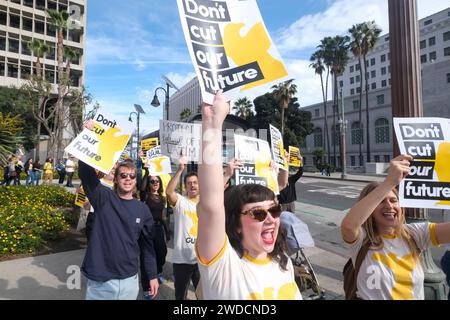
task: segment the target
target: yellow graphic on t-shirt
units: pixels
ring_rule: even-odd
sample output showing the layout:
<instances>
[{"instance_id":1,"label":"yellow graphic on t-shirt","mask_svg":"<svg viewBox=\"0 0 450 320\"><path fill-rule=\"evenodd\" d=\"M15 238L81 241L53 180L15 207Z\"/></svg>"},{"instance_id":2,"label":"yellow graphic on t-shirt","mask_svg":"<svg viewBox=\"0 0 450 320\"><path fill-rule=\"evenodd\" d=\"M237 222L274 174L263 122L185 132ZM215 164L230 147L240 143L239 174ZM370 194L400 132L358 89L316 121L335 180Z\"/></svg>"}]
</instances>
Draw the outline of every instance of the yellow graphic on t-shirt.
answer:
<instances>
[{"instance_id":1,"label":"yellow graphic on t-shirt","mask_svg":"<svg viewBox=\"0 0 450 320\"><path fill-rule=\"evenodd\" d=\"M444 143L440 143L436 156L435 171L437 175L440 182L450 182L450 172L449 168L450 158L450 143L446 142L442 142ZM440 201L436 203L439 205L450 205L450 201Z\"/></svg>"},{"instance_id":2,"label":"yellow graphic on t-shirt","mask_svg":"<svg viewBox=\"0 0 450 320\"><path fill-rule=\"evenodd\" d=\"M191 237L196 238L198 233L198 219L197 212L195 211L191 211L185 210L184 213L187 216L192 220L193 225L189 231L188 232Z\"/></svg>"},{"instance_id":3,"label":"yellow graphic on t-shirt","mask_svg":"<svg viewBox=\"0 0 450 320\"><path fill-rule=\"evenodd\" d=\"M400 259L398 259L396 255L392 253L386 255L377 253L372 255L372 259L380 262L390 269L393 272L394 276L395 285L392 289L391 295L393 300L410 300L414 298L413 293L413 286L412 273L416 265L416 261L413 255L411 254L405 256Z\"/></svg>"},{"instance_id":4,"label":"yellow graphic on t-shirt","mask_svg":"<svg viewBox=\"0 0 450 320\"><path fill-rule=\"evenodd\" d=\"M267 178L267 187L276 193L278 193L278 182L276 178L273 170L271 167L271 160L270 156L265 156L260 154L255 157L255 170L258 176L261 177Z\"/></svg>"},{"instance_id":5,"label":"yellow graphic on t-shirt","mask_svg":"<svg viewBox=\"0 0 450 320\"><path fill-rule=\"evenodd\" d=\"M243 23L231 23L226 26L224 32L223 42L227 56L231 58L235 64L239 66L251 63L256 61L261 69L264 79L251 83L241 88L241 91L247 90L284 77L288 74L282 62L279 61L272 57L268 52L272 44L265 30L263 23L261 22L253 26L245 36L241 36L240 31L246 25Z\"/></svg>"},{"instance_id":6,"label":"yellow graphic on t-shirt","mask_svg":"<svg viewBox=\"0 0 450 320\"><path fill-rule=\"evenodd\" d=\"M247 300L295 300L297 294L298 288L295 283L288 283L284 285L278 290L278 294L276 298L275 297L274 292L274 288L265 288L263 294L259 293L250 293L249 298L248 296Z\"/></svg>"},{"instance_id":7,"label":"yellow graphic on t-shirt","mask_svg":"<svg viewBox=\"0 0 450 320\"><path fill-rule=\"evenodd\" d=\"M101 134L98 134L103 128L96 123L95 128L97 139L100 141L97 153L101 156L101 160L96 165L103 168L109 168L113 167L114 163L114 156L117 152L122 151L125 145L129 138L129 135L115 135L122 131L118 127L110 128Z\"/></svg>"}]
</instances>

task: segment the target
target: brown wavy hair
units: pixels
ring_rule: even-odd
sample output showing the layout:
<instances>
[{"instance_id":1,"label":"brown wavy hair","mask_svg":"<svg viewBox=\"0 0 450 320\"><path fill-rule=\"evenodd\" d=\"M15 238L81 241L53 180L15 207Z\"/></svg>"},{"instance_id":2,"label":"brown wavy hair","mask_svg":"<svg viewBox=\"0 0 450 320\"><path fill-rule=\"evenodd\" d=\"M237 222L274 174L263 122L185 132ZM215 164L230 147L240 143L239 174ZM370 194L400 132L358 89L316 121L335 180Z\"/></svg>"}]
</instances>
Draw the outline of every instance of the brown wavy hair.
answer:
<instances>
[{"instance_id":1,"label":"brown wavy hair","mask_svg":"<svg viewBox=\"0 0 450 320\"><path fill-rule=\"evenodd\" d=\"M399 225L395 228L395 235L405 240L411 252L416 260L419 259L420 253L419 249L416 244L415 240L414 240L410 231L406 226L405 210L402 206L399 219L400 221ZM382 249L384 245L382 238L377 228L375 218L372 211L371 216L364 222L363 227L366 233L367 240L371 242L371 248L378 250ZM361 192L358 201L359 201L365 197L381 184L378 182L372 182L367 185ZM393 191L398 200L399 196L398 191L395 187L392 191Z\"/></svg>"},{"instance_id":2,"label":"brown wavy hair","mask_svg":"<svg viewBox=\"0 0 450 320\"><path fill-rule=\"evenodd\" d=\"M226 232L231 245L242 259L244 252L242 241L243 237L240 231L242 228L240 216L244 205L250 203L255 203L263 201L272 200L276 199L275 194L269 189L263 186L249 184L229 187L225 192L225 196L224 200L226 220ZM283 229L279 227L278 234L273 251L267 254L271 259L279 263L281 269L285 271L287 270L288 257L286 253L287 252L286 235Z\"/></svg>"}]
</instances>

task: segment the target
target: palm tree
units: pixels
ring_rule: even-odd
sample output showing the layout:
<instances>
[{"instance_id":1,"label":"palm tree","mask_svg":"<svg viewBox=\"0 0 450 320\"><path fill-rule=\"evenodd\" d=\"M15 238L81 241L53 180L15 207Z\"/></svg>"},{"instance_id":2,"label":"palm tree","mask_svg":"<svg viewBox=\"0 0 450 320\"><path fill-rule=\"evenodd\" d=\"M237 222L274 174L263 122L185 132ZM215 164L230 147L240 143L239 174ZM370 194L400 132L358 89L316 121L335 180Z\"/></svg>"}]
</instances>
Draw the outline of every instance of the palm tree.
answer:
<instances>
[{"instance_id":1,"label":"palm tree","mask_svg":"<svg viewBox=\"0 0 450 320\"><path fill-rule=\"evenodd\" d=\"M237 116L243 119L246 119L253 115L252 106L253 106L251 101L246 97L242 98L240 98L235 101L237 102L235 102L232 110L235 111L236 116Z\"/></svg>"},{"instance_id":2,"label":"palm tree","mask_svg":"<svg viewBox=\"0 0 450 320\"><path fill-rule=\"evenodd\" d=\"M67 47L65 48L64 49L64 56L66 59L66 76L68 82L70 80L71 62L76 59L80 56L80 52L77 50Z\"/></svg>"},{"instance_id":3,"label":"palm tree","mask_svg":"<svg viewBox=\"0 0 450 320\"><path fill-rule=\"evenodd\" d=\"M360 79L359 102L359 145L359 160L361 166L363 161L362 148L363 139L362 124L362 91L364 79L363 74L362 55L363 57L362 40L363 36L362 29L362 24L355 24L349 30L350 35L351 33L352 40L350 44L350 48L354 56L358 58L358 62L360 73Z\"/></svg>"},{"instance_id":4,"label":"palm tree","mask_svg":"<svg viewBox=\"0 0 450 320\"><path fill-rule=\"evenodd\" d=\"M274 98L278 103L281 110L281 129L283 135L284 133L284 127L285 123L284 118L285 111L288 107L290 101L297 92L297 85L293 84L294 79L291 79L277 85L272 86L273 91L272 92Z\"/></svg>"},{"instance_id":5,"label":"palm tree","mask_svg":"<svg viewBox=\"0 0 450 320\"><path fill-rule=\"evenodd\" d=\"M192 114L192 111L190 109L186 108L185 109L184 108L180 114L180 118L182 122L186 122Z\"/></svg>"},{"instance_id":6,"label":"palm tree","mask_svg":"<svg viewBox=\"0 0 450 320\"><path fill-rule=\"evenodd\" d=\"M325 132L324 137L323 146L326 146L327 151L329 160L330 156L330 144L328 132L327 115L327 107L328 85L328 80L330 72L329 68L325 67L324 54L324 50L320 49L313 53L310 59L311 62L310 67L314 69L316 74L320 76L322 92L323 99L324 117L324 130ZM323 73L327 69L326 81L324 86Z\"/></svg>"},{"instance_id":7,"label":"palm tree","mask_svg":"<svg viewBox=\"0 0 450 320\"><path fill-rule=\"evenodd\" d=\"M362 52L365 69L365 79L366 77L365 85L366 107L366 136L367 142L366 146L367 154L367 162L370 162L371 158L370 151L370 139L369 116L369 96L368 98L369 91L369 87L367 67L367 55L375 46L377 42L382 31L376 24L375 21L371 21L363 23L362 30L363 37L362 40Z\"/></svg>"},{"instance_id":8,"label":"palm tree","mask_svg":"<svg viewBox=\"0 0 450 320\"><path fill-rule=\"evenodd\" d=\"M66 86L64 83L64 65L63 67L64 59L64 31L68 30L69 20L69 15L67 11L59 11L51 9L46 10L51 26L56 29L57 35L57 52L58 74L58 97L55 108L56 108L55 130L57 133L57 143L56 154L54 154L54 158L60 158L59 154L62 149L62 143L64 123L64 116L63 103Z\"/></svg>"},{"instance_id":9,"label":"palm tree","mask_svg":"<svg viewBox=\"0 0 450 320\"><path fill-rule=\"evenodd\" d=\"M27 43L29 50L33 53L36 58L36 77L39 79L43 78L42 77L42 67L41 60L40 60L44 55L50 51L50 48L42 41L38 39L34 39L31 41Z\"/></svg>"}]
</instances>

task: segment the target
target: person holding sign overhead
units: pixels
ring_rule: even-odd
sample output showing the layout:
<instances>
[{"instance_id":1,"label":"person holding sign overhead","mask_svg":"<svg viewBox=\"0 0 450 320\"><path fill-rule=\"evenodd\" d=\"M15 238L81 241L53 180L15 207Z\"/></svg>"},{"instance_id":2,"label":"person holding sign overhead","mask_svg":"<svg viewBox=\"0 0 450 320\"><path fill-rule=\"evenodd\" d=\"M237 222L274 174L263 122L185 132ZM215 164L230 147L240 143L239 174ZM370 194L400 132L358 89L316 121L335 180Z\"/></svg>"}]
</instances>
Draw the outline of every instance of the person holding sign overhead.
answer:
<instances>
[{"instance_id":1,"label":"person holding sign overhead","mask_svg":"<svg viewBox=\"0 0 450 320\"><path fill-rule=\"evenodd\" d=\"M295 201L297 201L296 186L297 181L302 177L303 173L303 166L299 166L297 173L288 177L288 183L286 187L280 191L280 193L278 197L279 201L282 206L282 210L291 212L295 214ZM299 154L298 158L301 162L303 158ZM287 155L288 159L289 161L289 155Z\"/></svg>"},{"instance_id":2,"label":"person holding sign overhead","mask_svg":"<svg viewBox=\"0 0 450 320\"><path fill-rule=\"evenodd\" d=\"M199 228L196 249L201 277L202 294L205 299L254 300L269 300L273 299L286 300L301 299L301 294L295 282L292 262L284 250L286 247L285 238L279 234L281 207L277 202L274 192L266 187L254 184L247 184L229 188L224 195L222 160L222 126L229 110L229 104L225 100L223 94L220 90L216 95L213 105L204 104L202 118L203 144L201 149L205 151L199 169L199 182L202 188L202 196L198 205Z\"/></svg>"},{"instance_id":3,"label":"person holding sign overhead","mask_svg":"<svg viewBox=\"0 0 450 320\"><path fill-rule=\"evenodd\" d=\"M88 280L87 285L86 300L135 300L139 292L138 274L139 270L139 256L142 251L143 261L149 282L149 294L154 297L157 293L159 284L157 279L155 255L152 233L153 227L153 218L147 206L132 197L136 187L137 168L132 162L121 163L117 166L114 176L114 186L112 190L102 185L96 174L95 169L80 161L79 166L79 175L81 179L83 188L95 211L95 221L83 264L81 270ZM87 129L92 130L95 123L91 120L86 125Z\"/></svg>"},{"instance_id":4,"label":"person holding sign overhead","mask_svg":"<svg viewBox=\"0 0 450 320\"><path fill-rule=\"evenodd\" d=\"M169 204L173 207L174 217L174 248L172 260L173 262L173 269L175 292L175 296L176 300L186 300L188 286L191 279L196 289L200 278L194 247L196 241L198 228L197 205L200 197L197 173L193 172L187 174L184 178L184 182L187 196L183 196L175 191L177 184L181 177L186 165L186 158L182 156L179 160L178 169L167 186L166 193Z\"/></svg>"},{"instance_id":5,"label":"person holding sign overhead","mask_svg":"<svg viewBox=\"0 0 450 320\"><path fill-rule=\"evenodd\" d=\"M405 210L400 206L398 193L396 188L404 178L410 174L410 162L414 159L408 155L400 155L391 161L387 177L382 183L373 182L368 185L362 190L359 200L351 209L343 220L341 226L341 231L344 241L348 244L352 263L357 271L355 276L356 286L356 297L365 300L424 300L424 273L419 259L420 253L432 245L437 247L441 244L450 243L450 223L425 223L405 224ZM356 266L356 261L360 261L358 268Z\"/></svg>"}]
</instances>

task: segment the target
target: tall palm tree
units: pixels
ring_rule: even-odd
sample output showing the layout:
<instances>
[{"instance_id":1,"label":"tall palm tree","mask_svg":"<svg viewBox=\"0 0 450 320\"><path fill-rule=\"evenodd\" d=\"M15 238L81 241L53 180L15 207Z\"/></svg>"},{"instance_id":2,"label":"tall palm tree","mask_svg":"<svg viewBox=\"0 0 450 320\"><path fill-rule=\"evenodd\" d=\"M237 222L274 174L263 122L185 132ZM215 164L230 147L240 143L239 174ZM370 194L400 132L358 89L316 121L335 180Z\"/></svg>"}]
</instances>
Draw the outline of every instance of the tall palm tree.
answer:
<instances>
[{"instance_id":1,"label":"tall palm tree","mask_svg":"<svg viewBox=\"0 0 450 320\"><path fill-rule=\"evenodd\" d=\"M370 149L370 139L369 116L369 87L367 65L367 55L375 46L377 42L382 31L376 24L375 21L371 21L363 23L362 30L363 37L362 40L362 52L365 69L365 86L366 108L366 136L367 142L366 146L367 154L367 162L370 162L371 158Z\"/></svg>"},{"instance_id":2,"label":"tall palm tree","mask_svg":"<svg viewBox=\"0 0 450 320\"><path fill-rule=\"evenodd\" d=\"M358 58L358 62L360 74L360 79L359 102L359 127L358 131L359 137L359 160L361 166L363 161L362 162L363 157L362 152L363 134L362 129L362 91L364 79L363 74L362 55L363 57L362 40L363 36L362 27L363 24L357 24L352 26L349 30L349 32L352 38L350 45L350 48L354 56Z\"/></svg>"},{"instance_id":3,"label":"tall palm tree","mask_svg":"<svg viewBox=\"0 0 450 320\"><path fill-rule=\"evenodd\" d=\"M273 91L272 92L274 98L278 103L281 110L281 128L282 134L284 134L285 118L284 120L285 111L288 107L290 101L297 92L297 85L293 84L294 79L291 79L277 85L272 86Z\"/></svg>"},{"instance_id":4,"label":"tall palm tree","mask_svg":"<svg viewBox=\"0 0 450 320\"><path fill-rule=\"evenodd\" d=\"M56 113L55 130L57 133L57 143L56 154L54 154L54 159L59 158L62 148L63 130L65 125L64 122L64 108L63 103L66 87L64 83L64 65L63 67L64 59L64 32L68 29L69 23L69 15L67 11L59 11L51 9L46 10L51 26L56 29L57 37L57 50L58 84L58 98L55 107L57 111Z\"/></svg>"},{"instance_id":5,"label":"tall palm tree","mask_svg":"<svg viewBox=\"0 0 450 320\"><path fill-rule=\"evenodd\" d=\"M326 68L324 58L324 53L322 49L320 49L313 53L310 59L311 62L310 67L314 69L316 74L320 76L322 92L323 99L324 117L324 131L325 133L323 137L323 144L324 148L326 148L329 160L330 156L330 144L328 132L327 115L327 107L328 85L328 80L330 72L329 68ZM327 70L326 81L324 85L323 73Z\"/></svg>"},{"instance_id":6,"label":"tall palm tree","mask_svg":"<svg viewBox=\"0 0 450 320\"><path fill-rule=\"evenodd\" d=\"M33 54L36 58L36 77L39 79L43 78L42 77L42 64L40 59L43 58L44 55L50 51L50 48L42 41L38 39L34 39L31 41L27 43L29 49Z\"/></svg>"},{"instance_id":7,"label":"tall palm tree","mask_svg":"<svg viewBox=\"0 0 450 320\"><path fill-rule=\"evenodd\" d=\"M68 83L70 79L71 66L71 63L72 61L80 56L80 52L77 50L67 47L65 48L64 49L64 56L66 59L66 76Z\"/></svg>"},{"instance_id":8,"label":"tall palm tree","mask_svg":"<svg viewBox=\"0 0 450 320\"><path fill-rule=\"evenodd\" d=\"M182 122L186 122L192 114L191 110L187 108L185 108L185 110L184 108L180 114L180 119Z\"/></svg>"},{"instance_id":9,"label":"tall palm tree","mask_svg":"<svg viewBox=\"0 0 450 320\"><path fill-rule=\"evenodd\" d=\"M232 110L235 111L236 116L237 116L243 119L247 119L249 117L253 114L252 107L253 106L251 101L246 97L242 98L240 98L235 101L237 102L235 102Z\"/></svg>"}]
</instances>

